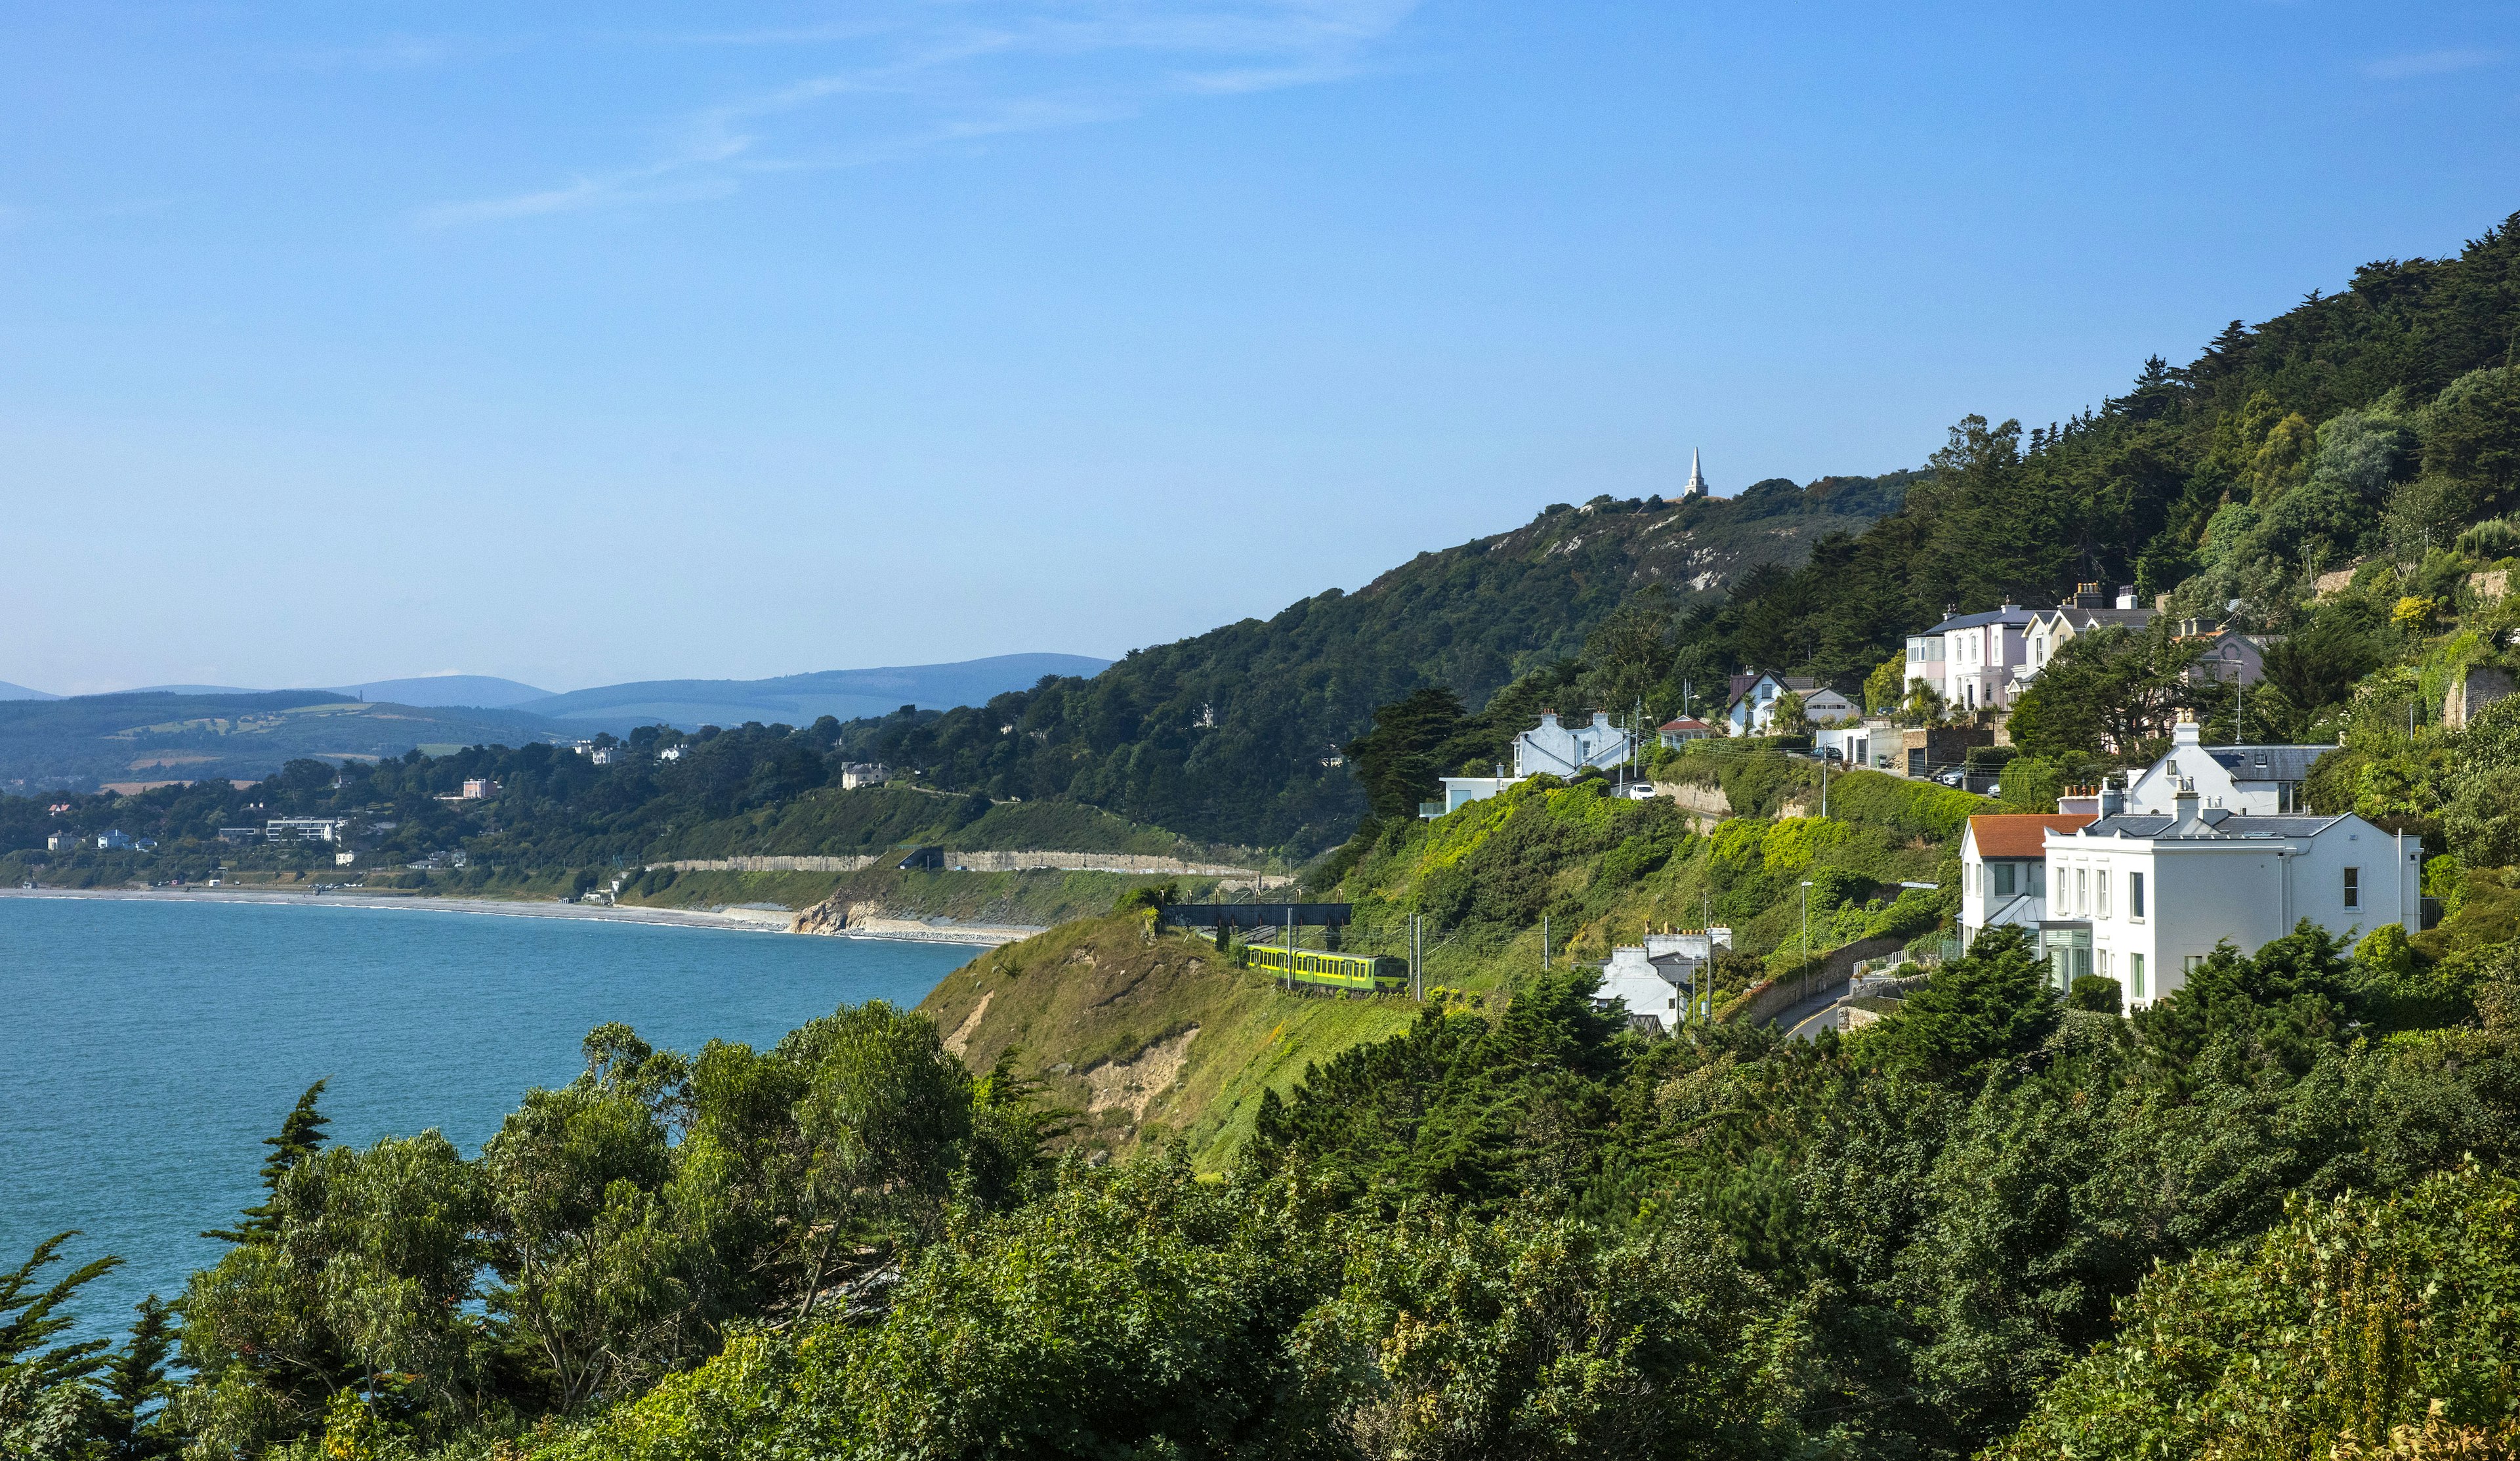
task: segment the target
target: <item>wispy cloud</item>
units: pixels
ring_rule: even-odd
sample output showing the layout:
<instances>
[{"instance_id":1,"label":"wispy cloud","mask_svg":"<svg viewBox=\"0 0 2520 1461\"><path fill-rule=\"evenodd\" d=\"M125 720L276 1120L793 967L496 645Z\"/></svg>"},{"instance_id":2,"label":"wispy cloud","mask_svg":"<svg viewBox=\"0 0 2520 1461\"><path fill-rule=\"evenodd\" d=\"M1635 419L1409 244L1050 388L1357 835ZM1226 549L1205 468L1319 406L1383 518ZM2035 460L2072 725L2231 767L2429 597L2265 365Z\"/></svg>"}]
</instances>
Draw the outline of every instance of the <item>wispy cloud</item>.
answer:
<instances>
[{"instance_id":1,"label":"wispy cloud","mask_svg":"<svg viewBox=\"0 0 2520 1461\"><path fill-rule=\"evenodd\" d=\"M437 205L417 214L424 226L443 227L630 205L724 197L761 174L863 165L1010 135L1118 120L1173 100L1236 95L1346 81L1387 65L1382 51L1419 0L982 0L950 6L893 0L888 7L859 7L848 21L763 30L642 37L651 46L757 48L772 53L830 53L820 66L692 110L667 129L670 141L655 155L518 193Z\"/></svg>"},{"instance_id":2,"label":"wispy cloud","mask_svg":"<svg viewBox=\"0 0 2520 1461\"><path fill-rule=\"evenodd\" d=\"M2456 48L2407 54L2373 61L2362 68L2366 75L2383 80L2401 80L2452 73L2490 66L2500 59L2500 53L2488 49Z\"/></svg>"}]
</instances>

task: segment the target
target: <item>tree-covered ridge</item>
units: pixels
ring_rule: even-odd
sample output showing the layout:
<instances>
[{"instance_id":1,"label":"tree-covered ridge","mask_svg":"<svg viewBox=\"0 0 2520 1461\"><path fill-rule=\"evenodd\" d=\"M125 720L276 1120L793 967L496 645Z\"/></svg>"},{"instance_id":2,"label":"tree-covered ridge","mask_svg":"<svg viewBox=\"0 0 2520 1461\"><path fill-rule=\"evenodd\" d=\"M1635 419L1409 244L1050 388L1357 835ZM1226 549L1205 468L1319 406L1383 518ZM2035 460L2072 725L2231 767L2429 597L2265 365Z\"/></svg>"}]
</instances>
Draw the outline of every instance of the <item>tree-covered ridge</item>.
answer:
<instances>
[{"instance_id":1,"label":"tree-covered ridge","mask_svg":"<svg viewBox=\"0 0 2520 1461\"><path fill-rule=\"evenodd\" d=\"M1781 479L1759 483L1732 499L1594 501L1582 507L1553 506L1521 529L1418 557L1351 595L1335 590L1299 601L1268 620L1247 620L1180 642L1139 650L1092 680L1061 679L933 719L885 727L870 743L884 760L920 768L934 786L1031 799L1062 796L1208 841L1311 851L1346 837L1364 803L1340 757L1344 744L1369 727L1374 708L1426 685L1444 685L1475 706L1530 669L1577 654L1594 628L1635 592L1659 586L1678 604L1715 598L1725 586L1802 558L1815 540L1859 527L1898 505L1911 475L1824 479L1801 489Z\"/></svg>"}]
</instances>

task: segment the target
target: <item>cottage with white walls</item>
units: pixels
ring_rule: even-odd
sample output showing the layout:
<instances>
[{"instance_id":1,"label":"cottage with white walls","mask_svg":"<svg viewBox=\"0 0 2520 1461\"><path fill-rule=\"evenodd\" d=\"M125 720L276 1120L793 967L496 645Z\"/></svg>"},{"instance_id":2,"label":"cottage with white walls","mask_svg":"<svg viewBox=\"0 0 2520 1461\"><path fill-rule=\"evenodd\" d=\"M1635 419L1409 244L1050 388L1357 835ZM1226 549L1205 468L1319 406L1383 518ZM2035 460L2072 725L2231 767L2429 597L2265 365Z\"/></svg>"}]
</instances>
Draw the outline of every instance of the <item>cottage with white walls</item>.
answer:
<instances>
[{"instance_id":1,"label":"cottage with white walls","mask_svg":"<svg viewBox=\"0 0 2520 1461\"><path fill-rule=\"evenodd\" d=\"M2047 917L2041 922L2042 947L2060 988L2086 973L2117 980L2128 1011L2179 992L2190 972L2224 940L2247 954L2289 933L2302 918L2347 940L2393 922L2414 933L2421 925L2421 845L2356 816L2266 815L2204 806L2193 787L2181 786L2167 814L2125 812L2100 817L2078 830L2046 832Z\"/></svg>"},{"instance_id":2,"label":"cottage with white walls","mask_svg":"<svg viewBox=\"0 0 2520 1461\"><path fill-rule=\"evenodd\" d=\"M2184 715L2174 727L2172 748L2150 767L2130 774L2122 803L2103 803L2103 809L2157 815L2171 814L2179 788L2183 784L2193 788L2204 810L2222 809L2262 816L2300 812L2299 789L2319 757L2340 747L2329 745L2202 745L2200 725Z\"/></svg>"},{"instance_id":3,"label":"cottage with white walls","mask_svg":"<svg viewBox=\"0 0 2520 1461\"><path fill-rule=\"evenodd\" d=\"M1511 776L1501 765L1492 777L1442 777L1442 800L1420 804L1421 817L1442 816L1471 801L1491 798L1521 779L1544 774L1569 779L1589 768L1608 770L1626 763L1637 751L1637 740L1628 730L1612 725L1607 711L1594 711L1590 725L1563 726L1556 710L1542 710L1537 725L1514 738Z\"/></svg>"},{"instance_id":4,"label":"cottage with white walls","mask_svg":"<svg viewBox=\"0 0 2520 1461\"><path fill-rule=\"evenodd\" d=\"M1964 950L1988 927L2022 927L2035 935L2048 916L2046 870L2048 832L2074 833L2095 819L2091 814L1990 814L1969 817L1961 846L1961 903L1958 937Z\"/></svg>"},{"instance_id":5,"label":"cottage with white walls","mask_svg":"<svg viewBox=\"0 0 2520 1461\"><path fill-rule=\"evenodd\" d=\"M1772 727L1778 704L1787 692L1801 696L1805 716L1816 724L1828 724L1854 719L1861 713L1858 708L1844 696L1810 677L1784 676L1769 670L1732 676L1731 697L1724 714L1732 736L1766 735Z\"/></svg>"},{"instance_id":6,"label":"cottage with white walls","mask_svg":"<svg viewBox=\"0 0 2520 1461\"><path fill-rule=\"evenodd\" d=\"M1623 1003L1632 1027L1659 1032L1674 1030L1683 1021L1692 997L1703 999L1712 987L1707 972L1717 948L1732 947L1732 929L1720 926L1711 929L1647 935L1643 945L1614 948L1593 999L1595 1008L1606 1010L1614 1000Z\"/></svg>"},{"instance_id":7,"label":"cottage with white walls","mask_svg":"<svg viewBox=\"0 0 2520 1461\"><path fill-rule=\"evenodd\" d=\"M1714 728L1694 717L1682 717L1664 723L1658 728L1657 735L1661 746L1672 749L1679 749L1690 742L1708 739L1715 734Z\"/></svg>"}]
</instances>

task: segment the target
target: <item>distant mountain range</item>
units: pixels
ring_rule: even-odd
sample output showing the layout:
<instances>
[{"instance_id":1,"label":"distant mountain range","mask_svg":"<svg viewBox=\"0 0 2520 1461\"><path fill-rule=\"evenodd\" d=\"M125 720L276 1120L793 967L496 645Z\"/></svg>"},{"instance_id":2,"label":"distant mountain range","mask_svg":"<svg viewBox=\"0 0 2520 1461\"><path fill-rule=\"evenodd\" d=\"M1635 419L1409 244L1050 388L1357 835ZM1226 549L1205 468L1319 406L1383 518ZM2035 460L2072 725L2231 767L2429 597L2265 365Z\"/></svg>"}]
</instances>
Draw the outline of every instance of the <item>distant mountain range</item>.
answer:
<instances>
[{"instance_id":1,"label":"distant mountain range","mask_svg":"<svg viewBox=\"0 0 2520 1461\"><path fill-rule=\"evenodd\" d=\"M211 777L260 777L292 758L397 755L416 747L435 752L466 745L562 742L661 722L689 729L752 721L806 725L826 713L843 719L885 714L907 704L934 709L984 703L999 693L1029 688L1046 675L1092 676L1110 662L1090 657L1031 653L942 664L828 671L759 680L670 680L601 687L561 695L492 676L435 676L293 691L261 691L216 686L162 686L112 695L63 697L0 682L0 792Z\"/></svg>"}]
</instances>

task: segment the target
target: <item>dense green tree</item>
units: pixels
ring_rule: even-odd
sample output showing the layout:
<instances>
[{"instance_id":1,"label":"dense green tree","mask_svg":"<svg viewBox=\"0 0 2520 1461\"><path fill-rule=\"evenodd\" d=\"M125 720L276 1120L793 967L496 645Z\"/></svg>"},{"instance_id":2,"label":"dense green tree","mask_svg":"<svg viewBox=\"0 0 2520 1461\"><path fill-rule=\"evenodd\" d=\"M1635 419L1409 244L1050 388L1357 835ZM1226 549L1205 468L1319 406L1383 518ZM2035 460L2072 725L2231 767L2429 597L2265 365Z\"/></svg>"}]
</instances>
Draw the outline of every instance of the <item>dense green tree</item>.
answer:
<instances>
[{"instance_id":1,"label":"dense green tree","mask_svg":"<svg viewBox=\"0 0 2520 1461\"><path fill-rule=\"evenodd\" d=\"M2017 702L2007 723L2013 744L2030 755L2135 754L2148 742L2168 736L2176 713L2196 700L2186 676L2198 654L2197 647L2175 638L2168 620L2160 620L2144 633L2112 626L2077 635L2055 652Z\"/></svg>"},{"instance_id":2,"label":"dense green tree","mask_svg":"<svg viewBox=\"0 0 2520 1461\"><path fill-rule=\"evenodd\" d=\"M1964 956L1934 972L1923 987L1907 994L1898 1012L1880 1023L1870 1040L1888 1066L1934 1080L1962 1076L1986 1063L2016 1055L2036 1045L2056 1025L2059 1003L2047 967L2018 928L2002 927L1984 930Z\"/></svg>"},{"instance_id":3,"label":"dense green tree","mask_svg":"<svg viewBox=\"0 0 2520 1461\"><path fill-rule=\"evenodd\" d=\"M108 1366L105 1341L59 1342L74 1321L66 1306L81 1287L119 1264L112 1256L93 1259L39 1287L44 1270L63 1260L61 1250L77 1233L65 1231L39 1243L23 1262L0 1275L0 1455L19 1461L79 1461L97 1428L101 1403L92 1380Z\"/></svg>"}]
</instances>

